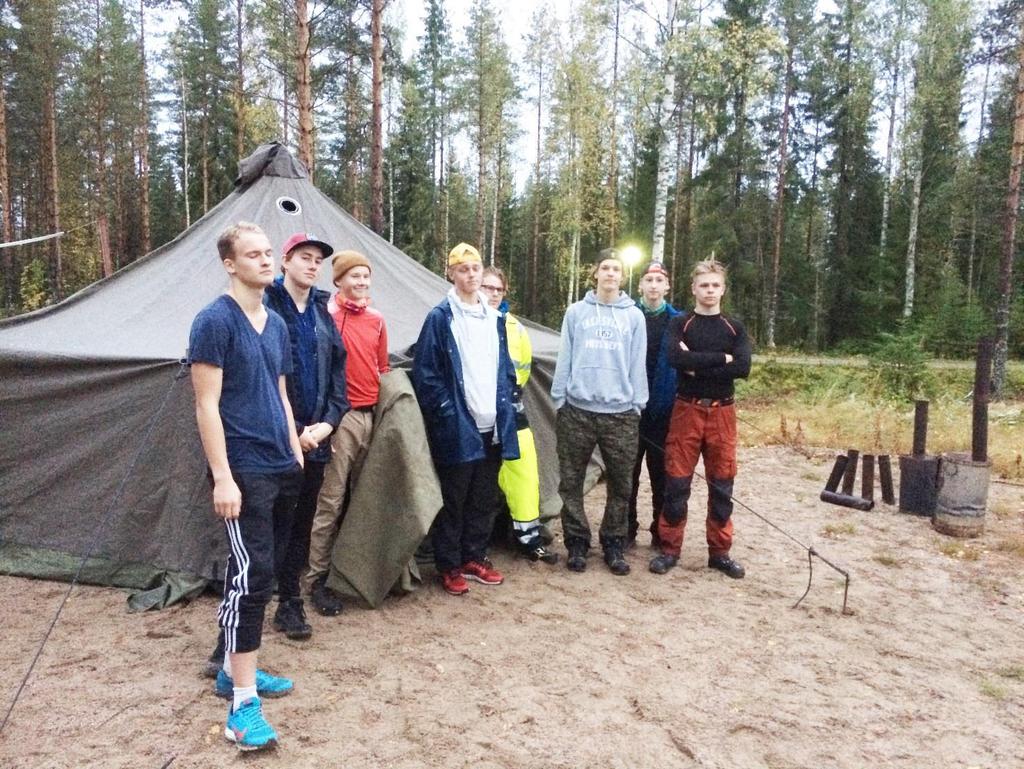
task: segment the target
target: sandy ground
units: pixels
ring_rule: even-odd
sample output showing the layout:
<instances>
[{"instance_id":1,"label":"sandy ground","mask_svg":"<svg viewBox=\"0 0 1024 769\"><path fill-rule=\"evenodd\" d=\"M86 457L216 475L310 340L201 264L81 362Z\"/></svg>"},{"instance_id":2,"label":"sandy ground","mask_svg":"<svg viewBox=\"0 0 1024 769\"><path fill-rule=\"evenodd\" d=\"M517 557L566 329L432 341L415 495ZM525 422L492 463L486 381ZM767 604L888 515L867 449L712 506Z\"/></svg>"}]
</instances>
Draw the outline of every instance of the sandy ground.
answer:
<instances>
[{"instance_id":1,"label":"sandy ground","mask_svg":"<svg viewBox=\"0 0 1024 769\"><path fill-rule=\"evenodd\" d=\"M701 516L695 516L680 567L661 578L647 572L647 541L628 553L633 575L616 579L594 553L583 576L496 552L493 560L508 575L505 585L450 598L433 582L375 612L353 607L337 619L314 617L315 635L306 643L289 642L268 628L262 656L264 667L296 678L293 695L266 703L266 712L283 737L276 753L242 756L221 737L225 706L198 672L213 639L214 596L156 613L128 615L122 591L76 587L0 740L0 767L7 769L66 767L219 767L252 761L268 767L472 767L479 769L542 767L851 767L1023 767L1024 759L1024 489L993 484L987 533L967 546L933 532L928 522L883 506L865 514L827 506L816 499L831 464L828 452L811 461L783 447L744 449L736 495L851 571L850 615L841 615L842 580L816 561L812 590L799 608L791 608L807 584L807 555L746 511L738 510L735 554L749 572L738 582L706 569ZM5 711L67 586L0 576L2 706ZM593 512L601 508L603 486L588 498Z\"/></svg>"}]
</instances>

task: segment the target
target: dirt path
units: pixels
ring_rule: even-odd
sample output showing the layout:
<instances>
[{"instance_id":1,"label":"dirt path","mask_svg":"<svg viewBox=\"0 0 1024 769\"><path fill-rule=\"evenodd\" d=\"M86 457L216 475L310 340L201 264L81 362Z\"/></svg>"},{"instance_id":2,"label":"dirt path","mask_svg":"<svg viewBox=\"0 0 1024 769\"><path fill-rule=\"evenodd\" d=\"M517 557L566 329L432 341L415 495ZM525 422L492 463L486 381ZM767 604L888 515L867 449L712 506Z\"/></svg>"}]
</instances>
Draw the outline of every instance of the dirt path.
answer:
<instances>
[{"instance_id":1,"label":"dirt path","mask_svg":"<svg viewBox=\"0 0 1024 769\"><path fill-rule=\"evenodd\" d=\"M799 609L791 608L808 580L805 555L755 518L738 510L735 556L747 566L748 578L735 582L706 569L699 516L694 516L680 568L661 578L647 573L648 547L629 552L633 575L615 579L594 554L585 575L494 554L509 579L501 588L476 587L464 598L448 597L434 583L375 612L353 608L337 619L313 618L317 633L306 644L288 642L268 629L262 660L268 668L295 676L298 690L288 698L268 702L265 710L283 737L277 753L242 760L221 736L225 707L197 671L213 640L213 596L157 613L128 616L119 590L77 587L0 742L0 768L13 769L72 767L222 767L252 760L266 767L520 768L551 767L707 767L736 768L1024 767L1024 497L1018 488L992 486L988 532L967 546L936 534L926 521L884 507L868 514L842 510L818 502L830 454L811 461L779 447L743 450L737 495L852 571L851 616L841 616L842 585L834 573L816 563L813 589ZM0 576L2 705L5 710L67 586ZM604 494L601 486L588 500L596 511Z\"/></svg>"}]
</instances>

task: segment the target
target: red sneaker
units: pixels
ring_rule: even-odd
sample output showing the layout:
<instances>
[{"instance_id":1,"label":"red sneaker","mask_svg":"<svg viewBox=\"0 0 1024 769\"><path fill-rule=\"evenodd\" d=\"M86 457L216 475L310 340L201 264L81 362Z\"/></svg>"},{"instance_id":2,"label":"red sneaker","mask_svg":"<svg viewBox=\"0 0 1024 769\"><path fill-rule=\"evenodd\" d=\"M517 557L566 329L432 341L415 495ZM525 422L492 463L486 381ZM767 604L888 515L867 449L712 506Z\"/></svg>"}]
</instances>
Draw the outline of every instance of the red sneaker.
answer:
<instances>
[{"instance_id":1,"label":"red sneaker","mask_svg":"<svg viewBox=\"0 0 1024 769\"><path fill-rule=\"evenodd\" d=\"M446 592L452 595L462 595L468 593L470 589L460 569L456 568L442 573L441 578L443 587Z\"/></svg>"},{"instance_id":2,"label":"red sneaker","mask_svg":"<svg viewBox=\"0 0 1024 769\"><path fill-rule=\"evenodd\" d=\"M498 585L503 583L504 578L502 574L491 566L488 562L470 561L461 566L461 574L464 578L473 580L486 585Z\"/></svg>"}]
</instances>

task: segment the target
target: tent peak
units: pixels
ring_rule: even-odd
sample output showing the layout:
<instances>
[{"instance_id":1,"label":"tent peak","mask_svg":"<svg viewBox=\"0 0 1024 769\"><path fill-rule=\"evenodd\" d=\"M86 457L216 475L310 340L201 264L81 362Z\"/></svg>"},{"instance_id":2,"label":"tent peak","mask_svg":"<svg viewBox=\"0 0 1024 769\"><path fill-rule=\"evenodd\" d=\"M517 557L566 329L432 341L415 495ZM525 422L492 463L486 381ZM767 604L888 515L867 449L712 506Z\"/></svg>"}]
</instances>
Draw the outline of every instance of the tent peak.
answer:
<instances>
[{"instance_id":1,"label":"tent peak","mask_svg":"<svg viewBox=\"0 0 1024 769\"><path fill-rule=\"evenodd\" d=\"M304 165L298 159L293 156L285 145L278 141L274 141L259 146L254 152L239 162L239 173L234 185L238 187L248 186L262 176L273 176L287 178L308 178L308 172Z\"/></svg>"}]
</instances>

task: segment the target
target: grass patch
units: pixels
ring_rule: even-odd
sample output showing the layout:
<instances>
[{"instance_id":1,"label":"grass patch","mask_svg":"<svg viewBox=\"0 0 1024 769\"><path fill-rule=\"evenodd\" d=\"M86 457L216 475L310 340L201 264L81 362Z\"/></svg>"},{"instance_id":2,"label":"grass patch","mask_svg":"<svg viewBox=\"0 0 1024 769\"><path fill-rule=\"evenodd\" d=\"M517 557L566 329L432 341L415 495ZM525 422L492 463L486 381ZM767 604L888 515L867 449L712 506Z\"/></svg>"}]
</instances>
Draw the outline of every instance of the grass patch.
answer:
<instances>
[{"instance_id":1,"label":"grass patch","mask_svg":"<svg viewBox=\"0 0 1024 769\"><path fill-rule=\"evenodd\" d=\"M939 552L948 557L968 561L976 561L980 559L983 552L981 548L975 545L958 541L944 541L939 547Z\"/></svg>"},{"instance_id":2,"label":"grass patch","mask_svg":"<svg viewBox=\"0 0 1024 769\"><path fill-rule=\"evenodd\" d=\"M994 545L993 550L1024 558L1024 535L1020 534L1014 534L1000 540Z\"/></svg>"},{"instance_id":3,"label":"grass patch","mask_svg":"<svg viewBox=\"0 0 1024 769\"><path fill-rule=\"evenodd\" d=\"M891 553L887 552L874 554L873 560L881 565L892 568L900 568L903 562L897 557Z\"/></svg>"},{"instance_id":4,"label":"grass patch","mask_svg":"<svg viewBox=\"0 0 1024 769\"><path fill-rule=\"evenodd\" d=\"M1005 700L1009 693L1007 689L998 683L986 679L979 684L979 688L981 693L998 701Z\"/></svg>"},{"instance_id":5,"label":"grass patch","mask_svg":"<svg viewBox=\"0 0 1024 769\"><path fill-rule=\"evenodd\" d=\"M754 365L750 379L737 382L741 441L748 445L789 445L806 452L806 447L827 447L841 451L854 447L863 453L890 454L894 470L898 471L898 455L910 453L913 433L914 404L874 396L870 369L850 366L823 366L784 364L771 360ZM973 370L945 369L939 370L931 403L927 448L930 453L969 452L972 404L968 396L972 390ZM1024 457L1020 448L1024 445L1024 375L1015 373L1007 389L1006 401L989 405L989 454L996 477L1024 481ZM811 480L809 471L801 477Z\"/></svg>"},{"instance_id":6,"label":"grass patch","mask_svg":"<svg viewBox=\"0 0 1024 769\"><path fill-rule=\"evenodd\" d=\"M844 535L852 535L856 533L856 528L852 523L846 522L827 524L821 531L821 535L828 538L838 538Z\"/></svg>"},{"instance_id":7,"label":"grass patch","mask_svg":"<svg viewBox=\"0 0 1024 769\"><path fill-rule=\"evenodd\" d=\"M1003 500L989 503L988 512L992 513L995 518L1001 521L1020 515L1024 514L1024 509L1017 504Z\"/></svg>"},{"instance_id":8,"label":"grass patch","mask_svg":"<svg viewBox=\"0 0 1024 769\"><path fill-rule=\"evenodd\" d=\"M1002 677L1020 681L1024 681L1024 665L1017 665L998 670L998 674Z\"/></svg>"}]
</instances>

